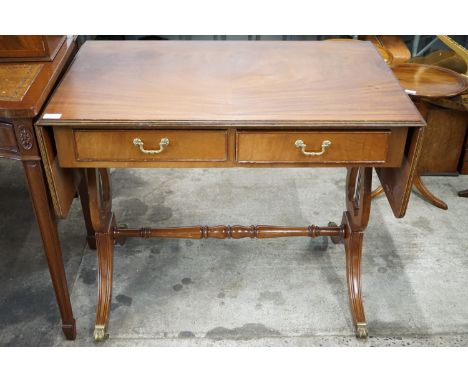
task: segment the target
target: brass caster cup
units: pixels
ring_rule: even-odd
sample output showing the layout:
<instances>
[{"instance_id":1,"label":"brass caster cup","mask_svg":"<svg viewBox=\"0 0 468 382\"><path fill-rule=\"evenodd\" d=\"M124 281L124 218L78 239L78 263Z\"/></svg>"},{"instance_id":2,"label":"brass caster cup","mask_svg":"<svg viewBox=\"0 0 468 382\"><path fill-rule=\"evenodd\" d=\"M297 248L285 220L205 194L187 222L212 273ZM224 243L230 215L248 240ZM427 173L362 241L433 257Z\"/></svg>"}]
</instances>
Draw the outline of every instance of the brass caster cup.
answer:
<instances>
[{"instance_id":1,"label":"brass caster cup","mask_svg":"<svg viewBox=\"0 0 468 382\"><path fill-rule=\"evenodd\" d=\"M356 337L359 339L367 339L368 335L367 324L365 323L357 323L356 326Z\"/></svg>"},{"instance_id":2,"label":"brass caster cup","mask_svg":"<svg viewBox=\"0 0 468 382\"><path fill-rule=\"evenodd\" d=\"M102 342L106 340L109 336L108 332L107 334L107 329L105 325L97 325L95 326L94 335L94 341L97 342Z\"/></svg>"}]
</instances>

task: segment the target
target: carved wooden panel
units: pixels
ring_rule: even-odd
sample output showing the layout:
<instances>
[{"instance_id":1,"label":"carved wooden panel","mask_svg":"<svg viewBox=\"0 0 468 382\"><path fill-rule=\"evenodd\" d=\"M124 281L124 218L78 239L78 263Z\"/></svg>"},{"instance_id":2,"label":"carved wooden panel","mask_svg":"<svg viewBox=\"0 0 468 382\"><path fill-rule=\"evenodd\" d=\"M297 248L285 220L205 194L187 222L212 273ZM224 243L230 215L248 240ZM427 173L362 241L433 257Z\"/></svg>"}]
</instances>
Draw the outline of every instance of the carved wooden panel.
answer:
<instances>
[{"instance_id":1,"label":"carved wooden panel","mask_svg":"<svg viewBox=\"0 0 468 382\"><path fill-rule=\"evenodd\" d=\"M21 156L21 160L25 161L28 160L40 160L40 154L36 142L36 140L31 120L25 119L20 120L18 119L14 121L14 129L18 150Z\"/></svg>"},{"instance_id":2,"label":"carved wooden panel","mask_svg":"<svg viewBox=\"0 0 468 382\"><path fill-rule=\"evenodd\" d=\"M30 126L22 125L21 125L17 128L18 132L18 137L20 145L22 146L24 150L30 150L33 146L34 140L33 133Z\"/></svg>"},{"instance_id":3,"label":"carved wooden panel","mask_svg":"<svg viewBox=\"0 0 468 382\"><path fill-rule=\"evenodd\" d=\"M43 64L37 63L32 63L28 64L0 64L0 101L21 101L43 66Z\"/></svg>"}]
</instances>

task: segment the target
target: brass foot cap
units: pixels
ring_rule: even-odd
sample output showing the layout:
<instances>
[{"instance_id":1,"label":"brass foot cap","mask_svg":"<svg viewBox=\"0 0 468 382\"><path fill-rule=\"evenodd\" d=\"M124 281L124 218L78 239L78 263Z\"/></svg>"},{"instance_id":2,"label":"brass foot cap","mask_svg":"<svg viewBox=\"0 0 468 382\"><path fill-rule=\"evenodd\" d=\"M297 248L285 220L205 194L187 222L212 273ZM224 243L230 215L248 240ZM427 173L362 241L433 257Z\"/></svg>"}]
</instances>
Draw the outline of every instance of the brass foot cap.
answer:
<instances>
[{"instance_id":1,"label":"brass foot cap","mask_svg":"<svg viewBox=\"0 0 468 382\"><path fill-rule=\"evenodd\" d=\"M94 336L94 341L97 342L102 342L106 340L109 336L107 332L106 334L107 329L105 325L95 325Z\"/></svg>"},{"instance_id":2,"label":"brass foot cap","mask_svg":"<svg viewBox=\"0 0 468 382\"><path fill-rule=\"evenodd\" d=\"M356 326L356 337L359 339L366 339L368 336L367 324L365 323L357 323Z\"/></svg>"}]
</instances>

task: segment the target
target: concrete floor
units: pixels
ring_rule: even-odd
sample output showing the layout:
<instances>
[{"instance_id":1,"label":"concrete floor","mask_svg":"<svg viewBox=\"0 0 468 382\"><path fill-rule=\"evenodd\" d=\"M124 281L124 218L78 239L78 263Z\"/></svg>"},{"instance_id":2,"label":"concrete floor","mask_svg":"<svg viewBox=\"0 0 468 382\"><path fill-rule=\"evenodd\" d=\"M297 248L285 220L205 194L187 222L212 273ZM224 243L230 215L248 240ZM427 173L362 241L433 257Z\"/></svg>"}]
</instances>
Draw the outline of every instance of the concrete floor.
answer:
<instances>
[{"instance_id":1,"label":"concrete floor","mask_svg":"<svg viewBox=\"0 0 468 382\"><path fill-rule=\"evenodd\" d=\"M363 266L363 291L370 338L364 342L355 339L348 307L343 246L334 246L326 239L291 238L260 240L212 240L132 239L115 251L113 302L107 345L176 346L350 346L468 346L468 199L456 197L456 191L468 188L466 177L425 177L428 187L450 205L448 212L434 208L413 193L406 218L396 220L384 196L374 201L370 223L365 236ZM134 226L214 225L227 224L326 225L329 220L340 221L344 203L345 169L216 169L164 170L117 170L112 173L114 192L114 210L119 221ZM96 255L85 247L84 226L79 202L75 200L69 219L58 223L78 332L76 342L65 341L61 333L56 305L20 163L2 159L0 169L0 346L91 346L96 304Z\"/></svg>"}]
</instances>

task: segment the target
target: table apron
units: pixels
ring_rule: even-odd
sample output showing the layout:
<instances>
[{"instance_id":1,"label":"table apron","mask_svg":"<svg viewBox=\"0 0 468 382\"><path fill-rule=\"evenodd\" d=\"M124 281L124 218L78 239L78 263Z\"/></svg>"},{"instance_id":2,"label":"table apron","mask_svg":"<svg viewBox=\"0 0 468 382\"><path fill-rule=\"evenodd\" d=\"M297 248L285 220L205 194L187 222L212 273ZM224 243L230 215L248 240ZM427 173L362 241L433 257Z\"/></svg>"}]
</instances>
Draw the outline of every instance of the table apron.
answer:
<instances>
[{"instance_id":1,"label":"table apron","mask_svg":"<svg viewBox=\"0 0 468 382\"><path fill-rule=\"evenodd\" d=\"M191 168L272 167L348 167L352 166L381 167L398 167L402 164L408 129L403 127L364 129L315 128L308 130L283 129L267 130L232 128L225 128L205 130L197 129L158 129L128 128L101 129L97 128L57 126L53 127L59 161L62 167L89 168Z\"/></svg>"}]
</instances>

